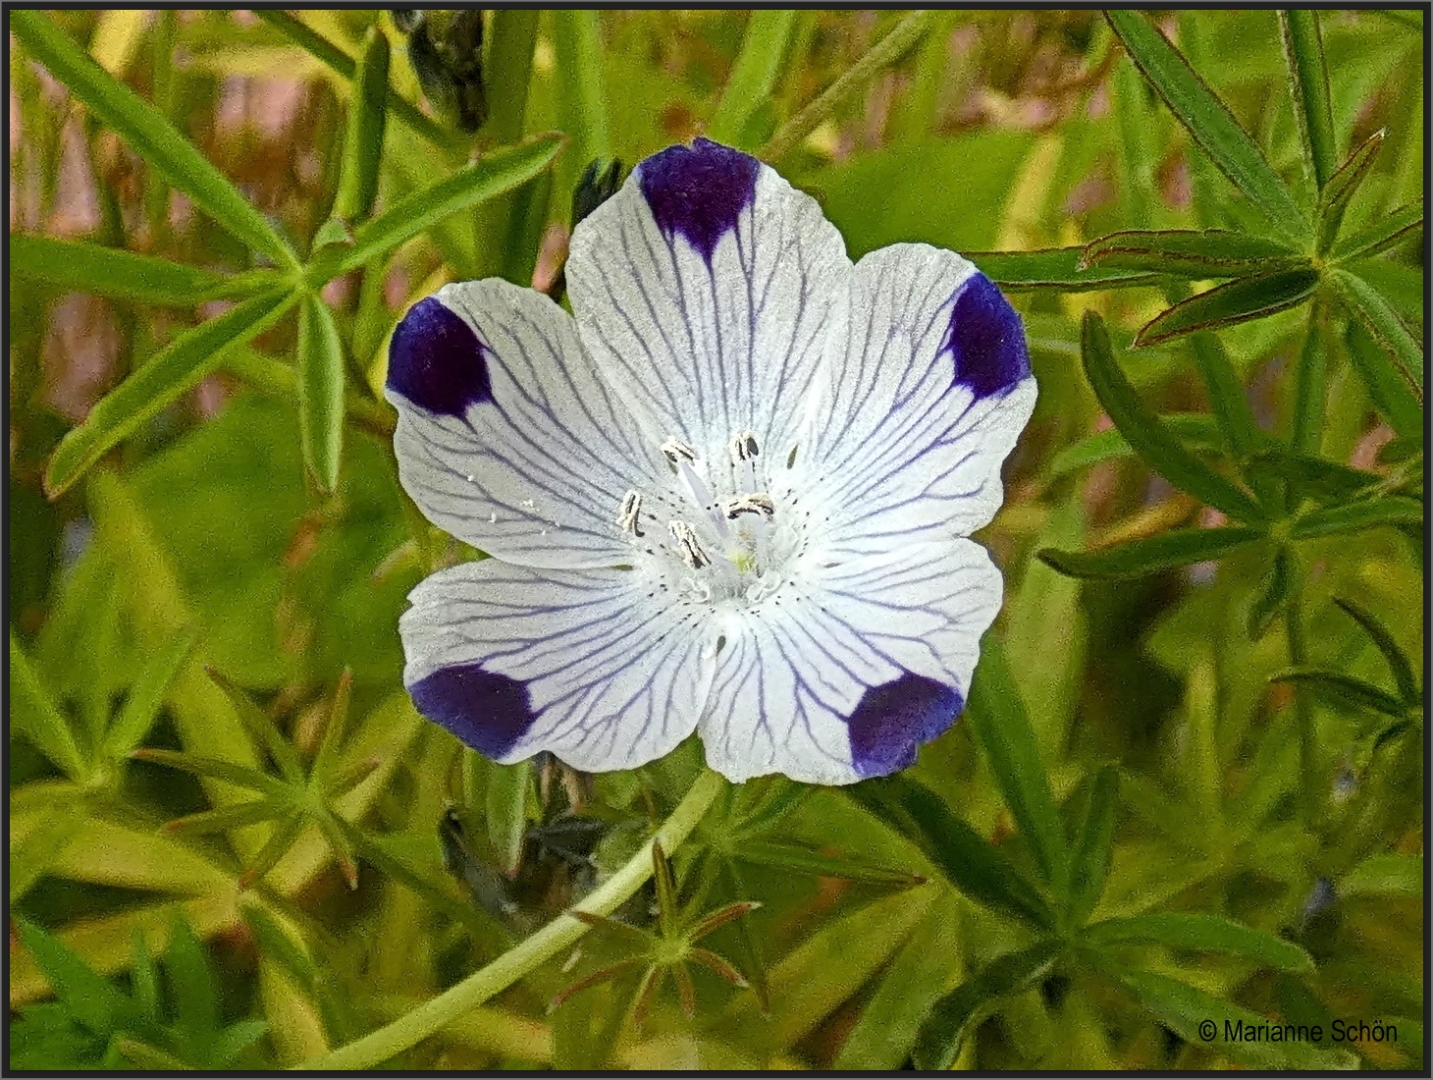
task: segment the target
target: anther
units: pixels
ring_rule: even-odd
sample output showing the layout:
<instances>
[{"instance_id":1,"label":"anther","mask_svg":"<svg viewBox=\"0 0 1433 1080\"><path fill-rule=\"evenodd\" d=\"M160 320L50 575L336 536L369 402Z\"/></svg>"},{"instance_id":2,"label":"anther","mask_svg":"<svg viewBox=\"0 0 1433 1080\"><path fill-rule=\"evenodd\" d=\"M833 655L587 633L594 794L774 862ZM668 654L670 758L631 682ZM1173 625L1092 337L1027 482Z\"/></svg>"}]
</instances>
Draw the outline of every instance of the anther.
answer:
<instances>
[{"instance_id":1,"label":"anther","mask_svg":"<svg viewBox=\"0 0 1433 1080\"><path fill-rule=\"evenodd\" d=\"M728 519L734 519L743 513L760 514L765 520L771 520L774 515L774 504L770 496L764 493L758 492L744 495L728 501L723 506Z\"/></svg>"},{"instance_id":2,"label":"anther","mask_svg":"<svg viewBox=\"0 0 1433 1080\"><path fill-rule=\"evenodd\" d=\"M623 498L616 523L626 532L630 533L639 538L644 535L639 526L642 498L638 492L629 490Z\"/></svg>"},{"instance_id":3,"label":"anther","mask_svg":"<svg viewBox=\"0 0 1433 1080\"><path fill-rule=\"evenodd\" d=\"M670 437L662 443L660 449L670 463L675 466L680 461L694 462L697 458L697 454L695 448L678 438Z\"/></svg>"},{"instance_id":4,"label":"anther","mask_svg":"<svg viewBox=\"0 0 1433 1080\"><path fill-rule=\"evenodd\" d=\"M669 531L676 542L681 556L690 568L698 569L710 564L710 559L701 547L695 532L689 524L675 519L668 524Z\"/></svg>"},{"instance_id":5,"label":"anther","mask_svg":"<svg viewBox=\"0 0 1433 1080\"><path fill-rule=\"evenodd\" d=\"M758 456L758 445L754 433L749 430L743 430L732 437L728 444L728 450L734 464L738 465L751 460Z\"/></svg>"}]
</instances>

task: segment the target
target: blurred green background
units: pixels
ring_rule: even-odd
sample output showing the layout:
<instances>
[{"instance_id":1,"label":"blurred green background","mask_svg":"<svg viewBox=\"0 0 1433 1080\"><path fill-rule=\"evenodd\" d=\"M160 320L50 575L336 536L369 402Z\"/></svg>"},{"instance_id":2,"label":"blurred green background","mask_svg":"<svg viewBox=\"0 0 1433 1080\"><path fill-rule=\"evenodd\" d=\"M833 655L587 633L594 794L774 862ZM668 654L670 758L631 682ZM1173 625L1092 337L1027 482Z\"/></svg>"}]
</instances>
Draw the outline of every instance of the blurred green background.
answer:
<instances>
[{"instance_id":1,"label":"blurred green background","mask_svg":"<svg viewBox=\"0 0 1433 1080\"><path fill-rule=\"evenodd\" d=\"M588 170L705 134L759 155L820 201L855 257L891 242L922 240L966 253L1009 293L1026 322L1041 401L1007 468L1006 506L980 536L1006 574L1007 604L986 645L969 713L896 780L808 790L777 777L722 790L672 861L672 890L642 886L617 917L664 933L668 914L760 901L702 940L752 984L735 989L706 969L655 990L634 1018L642 962L548 1007L566 986L636 954L623 931L606 925L453 1019L355 1050L341 1063L402 1068L1114 1068L1306 1067L1423 1068L1423 363L1424 24L1420 12L839 12L153 12L11 12L9 465L11 1068L270 1068L318 1061L463 982L627 863L651 873L640 845L691 789L702 763L695 739L652 767L585 780L546 762L495 767L420 720L402 688L397 616L424 573L473 554L426 524L397 485L383 381L387 337L407 306L449 281L497 275L559 295L569 226L600 192ZM1225 1022L1321 1026L1322 1041L1228 1040ZM1371 1025L1354 1040L1333 1038L1335 1020Z\"/></svg>"}]
</instances>

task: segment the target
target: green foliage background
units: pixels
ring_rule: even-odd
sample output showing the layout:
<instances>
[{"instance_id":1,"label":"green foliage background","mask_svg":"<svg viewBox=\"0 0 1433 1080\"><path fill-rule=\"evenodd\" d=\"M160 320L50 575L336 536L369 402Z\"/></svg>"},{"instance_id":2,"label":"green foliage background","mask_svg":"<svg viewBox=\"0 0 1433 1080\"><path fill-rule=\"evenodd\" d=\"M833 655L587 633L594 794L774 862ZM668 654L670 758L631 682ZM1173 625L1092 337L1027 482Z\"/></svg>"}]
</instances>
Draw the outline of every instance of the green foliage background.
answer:
<instances>
[{"instance_id":1,"label":"green foliage background","mask_svg":"<svg viewBox=\"0 0 1433 1080\"><path fill-rule=\"evenodd\" d=\"M1159 13L488 12L480 60L446 14L407 34L385 13L12 12L9 466L11 1067L684 1067L987 1068L1423 1067L1423 18L1416 11ZM855 256L893 241L921 240L967 252L1022 310L1042 395L1008 471L1006 507L982 536L1007 574L1007 605L986 644L967 715L901 777L820 791L775 778L733 788L704 773L695 741L647 769L597 777L582 815L603 825L587 921L558 917L590 885L530 832L553 821L573 777L483 762L416 715L399 681L398 614L423 573L471 554L425 524L397 485L382 385L387 336L406 306L447 281L494 275L555 288L575 189L588 162L639 158L701 132L760 155L821 201ZM1322 1043L1226 1041L1224 1022L1321 1024ZM1394 1026L1397 1039L1333 1040L1334 1019ZM752 984L734 989L690 945L697 933ZM662 821L674 875L652 862L645 842ZM674 978L631 1016L644 971Z\"/></svg>"}]
</instances>

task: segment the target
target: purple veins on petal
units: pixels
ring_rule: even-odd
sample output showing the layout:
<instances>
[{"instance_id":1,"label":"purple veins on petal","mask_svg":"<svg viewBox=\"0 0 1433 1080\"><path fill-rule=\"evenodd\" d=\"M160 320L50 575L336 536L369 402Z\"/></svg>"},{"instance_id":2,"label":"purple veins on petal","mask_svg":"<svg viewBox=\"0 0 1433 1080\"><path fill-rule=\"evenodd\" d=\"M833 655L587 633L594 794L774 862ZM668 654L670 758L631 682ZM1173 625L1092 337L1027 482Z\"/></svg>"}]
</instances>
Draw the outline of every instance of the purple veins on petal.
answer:
<instances>
[{"instance_id":1,"label":"purple veins on petal","mask_svg":"<svg viewBox=\"0 0 1433 1080\"><path fill-rule=\"evenodd\" d=\"M492 400L488 365L488 349L467 322L435 297L427 297L413 306L394 331L390 347L387 386L410 402L433 413L461 417L470 405Z\"/></svg>"},{"instance_id":2,"label":"purple veins on petal","mask_svg":"<svg viewBox=\"0 0 1433 1080\"><path fill-rule=\"evenodd\" d=\"M868 689L847 721L853 768L863 777L883 776L915 764L918 746L934 738L948 728L964 707L964 698L954 687L911 672L906 672L894 680Z\"/></svg>"},{"instance_id":3,"label":"purple veins on petal","mask_svg":"<svg viewBox=\"0 0 1433 1080\"><path fill-rule=\"evenodd\" d=\"M977 399L1003 393L1031 374L1029 356L1021 319L996 286L978 271L961 286L953 306L949 326L941 351L950 353L953 364L953 383L968 386Z\"/></svg>"},{"instance_id":4,"label":"purple veins on petal","mask_svg":"<svg viewBox=\"0 0 1433 1080\"><path fill-rule=\"evenodd\" d=\"M759 163L748 155L700 137L690 147L675 145L643 161L639 169L641 191L661 231L669 240L679 233L709 262L719 241L727 232L735 230L740 213L754 202Z\"/></svg>"},{"instance_id":5,"label":"purple veins on petal","mask_svg":"<svg viewBox=\"0 0 1433 1080\"><path fill-rule=\"evenodd\" d=\"M536 718L532 711L527 686L522 682L484 669L480 661L440 668L408 687L412 698L421 715L446 728L467 745L492 758L501 758L526 734Z\"/></svg>"}]
</instances>

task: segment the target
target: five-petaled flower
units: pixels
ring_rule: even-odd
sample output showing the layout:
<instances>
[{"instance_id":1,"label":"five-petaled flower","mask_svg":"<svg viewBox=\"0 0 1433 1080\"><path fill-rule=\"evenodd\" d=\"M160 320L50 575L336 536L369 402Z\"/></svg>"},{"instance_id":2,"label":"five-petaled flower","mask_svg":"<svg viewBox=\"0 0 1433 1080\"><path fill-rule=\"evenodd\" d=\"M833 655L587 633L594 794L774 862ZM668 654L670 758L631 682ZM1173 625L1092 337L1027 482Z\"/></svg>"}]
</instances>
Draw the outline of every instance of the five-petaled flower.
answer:
<instances>
[{"instance_id":1,"label":"five-petaled flower","mask_svg":"<svg viewBox=\"0 0 1433 1080\"><path fill-rule=\"evenodd\" d=\"M402 483L431 521L493 557L438 572L416 588L400 625L406 656L405 682L420 711L486 755L508 763L546 749L586 771L634 767L662 756L699 729L709 764L735 782L775 771L809 783L842 784L902 769L962 711L983 634L1001 605L1001 576L984 549L966 537L991 519L1002 499L1000 468L1032 410L1036 393L1020 319L994 285L958 254L919 244L895 244L850 263L841 237L812 200L755 159L704 139L643 160L620 191L575 228L566 271L573 316L539 293L496 280L450 285L412 307L393 335L387 390L400 415L395 441Z\"/></svg>"}]
</instances>

